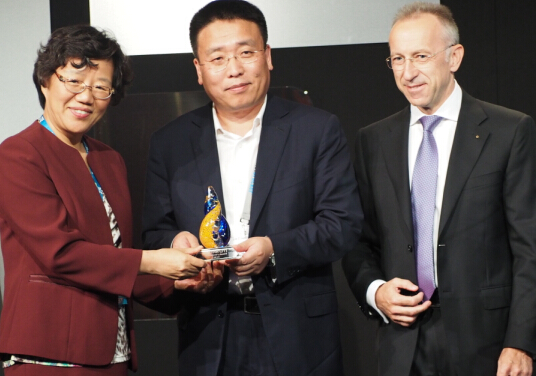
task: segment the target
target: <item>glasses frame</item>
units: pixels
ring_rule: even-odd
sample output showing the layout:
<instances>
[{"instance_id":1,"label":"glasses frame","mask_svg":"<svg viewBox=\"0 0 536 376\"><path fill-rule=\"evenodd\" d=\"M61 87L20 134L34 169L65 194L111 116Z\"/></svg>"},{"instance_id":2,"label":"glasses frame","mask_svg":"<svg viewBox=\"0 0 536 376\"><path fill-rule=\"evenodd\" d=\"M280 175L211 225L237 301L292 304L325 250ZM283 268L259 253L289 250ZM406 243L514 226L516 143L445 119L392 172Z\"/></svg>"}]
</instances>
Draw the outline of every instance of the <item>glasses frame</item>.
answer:
<instances>
[{"instance_id":1,"label":"glasses frame","mask_svg":"<svg viewBox=\"0 0 536 376\"><path fill-rule=\"evenodd\" d=\"M403 70L406 65L406 61L409 61L416 67L415 63L416 57L408 58L402 57L403 61L401 64L392 65L392 60L393 56L389 56L389 57L385 59L387 65L389 69L394 70ZM443 52L456 45L457 44L453 44L440 51L428 56L426 56L426 60L422 61L420 61L416 64L421 64L423 65L428 63L428 62L439 54ZM418 54L421 55L423 54Z\"/></svg>"},{"instance_id":2,"label":"glasses frame","mask_svg":"<svg viewBox=\"0 0 536 376\"><path fill-rule=\"evenodd\" d=\"M109 88L105 86L104 87L108 88L109 92L108 96L104 98L100 98L96 97L95 96L93 92L93 88L100 85L96 85L92 86L86 84L83 82L81 82L82 88L82 90L78 91L74 91L70 89L67 85L68 82L72 82L72 79L69 79L55 72L55 74L59 80L59 81L63 83L65 88L70 92L74 94L79 94L83 92L87 89L90 89L91 91L92 96L96 99L103 100L109 99L114 93L115 95L115 89L113 88Z\"/></svg>"},{"instance_id":3,"label":"glasses frame","mask_svg":"<svg viewBox=\"0 0 536 376\"><path fill-rule=\"evenodd\" d=\"M200 66L207 66L207 69L210 69L212 72L217 73L222 71L226 69L229 63L229 62L232 58L236 58L236 60L241 62L243 64L250 64L255 62L259 60L258 57L255 60L246 62L242 61L240 55L234 55L226 58L226 63L220 67L214 66L211 63L211 61L207 61L206 63L199 63ZM267 49L259 49L261 50L250 51L248 52L254 53L263 52Z\"/></svg>"}]
</instances>

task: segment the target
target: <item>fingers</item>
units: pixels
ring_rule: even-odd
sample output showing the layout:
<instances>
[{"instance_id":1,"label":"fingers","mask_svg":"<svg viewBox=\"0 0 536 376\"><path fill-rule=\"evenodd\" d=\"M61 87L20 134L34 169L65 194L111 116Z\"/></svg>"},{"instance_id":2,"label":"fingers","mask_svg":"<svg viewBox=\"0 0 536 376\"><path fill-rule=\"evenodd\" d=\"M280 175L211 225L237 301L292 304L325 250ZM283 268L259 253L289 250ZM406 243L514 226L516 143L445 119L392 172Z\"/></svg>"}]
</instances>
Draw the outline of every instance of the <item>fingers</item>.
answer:
<instances>
[{"instance_id":1,"label":"fingers","mask_svg":"<svg viewBox=\"0 0 536 376\"><path fill-rule=\"evenodd\" d=\"M195 256L203 249L202 246L196 246L198 247L186 248L179 248L179 250L185 253L190 255Z\"/></svg>"},{"instance_id":2,"label":"fingers","mask_svg":"<svg viewBox=\"0 0 536 376\"><path fill-rule=\"evenodd\" d=\"M255 257L258 255L253 255L253 251L251 254L245 253L241 259L235 260L229 260L226 263L233 272L239 276L244 276L256 274L260 273L264 267L263 262L264 261L262 257Z\"/></svg>"},{"instance_id":3,"label":"fingers","mask_svg":"<svg viewBox=\"0 0 536 376\"><path fill-rule=\"evenodd\" d=\"M410 281L406 279L395 278L392 280L388 282L392 284L392 286L397 288L400 290L406 290L412 292L417 292L419 288L419 287Z\"/></svg>"},{"instance_id":4,"label":"fingers","mask_svg":"<svg viewBox=\"0 0 536 376\"><path fill-rule=\"evenodd\" d=\"M247 239L241 243L234 245L233 246L234 249L239 252L246 252L254 245L258 242L259 238L260 237L253 237Z\"/></svg>"},{"instance_id":5,"label":"fingers","mask_svg":"<svg viewBox=\"0 0 536 376\"><path fill-rule=\"evenodd\" d=\"M233 272L240 276L256 275L262 272L267 265L270 255L274 252L271 240L267 237L253 237L237 245L233 246L238 252L244 252L242 258L238 260L226 262Z\"/></svg>"},{"instance_id":6,"label":"fingers","mask_svg":"<svg viewBox=\"0 0 536 376\"><path fill-rule=\"evenodd\" d=\"M199 242L196 236L187 231L183 231L178 234L177 234L173 240L172 244L172 248L190 248L199 246Z\"/></svg>"},{"instance_id":7,"label":"fingers","mask_svg":"<svg viewBox=\"0 0 536 376\"><path fill-rule=\"evenodd\" d=\"M175 281L173 286L177 289L195 292L205 294L213 290L223 279L223 271L224 265L217 262L212 263L206 263L206 266L196 275L194 277Z\"/></svg>"},{"instance_id":8,"label":"fingers","mask_svg":"<svg viewBox=\"0 0 536 376\"><path fill-rule=\"evenodd\" d=\"M392 321L402 326L408 327L412 325L417 319L420 314L425 311L431 306L431 302L429 301L423 303L413 307L393 306L389 316Z\"/></svg>"},{"instance_id":9,"label":"fingers","mask_svg":"<svg viewBox=\"0 0 536 376\"><path fill-rule=\"evenodd\" d=\"M412 325L416 320L419 314L425 311L431 306L431 302L428 301L421 304L424 294L420 292L413 296L408 296L407 292L413 293L418 291L418 286L407 280L395 278L380 286L376 292L375 298L377 307L393 322L406 327Z\"/></svg>"},{"instance_id":10,"label":"fingers","mask_svg":"<svg viewBox=\"0 0 536 376\"><path fill-rule=\"evenodd\" d=\"M206 266L208 264L207 262L203 260L190 255L183 255L186 257L185 262L185 276L183 277L191 277L196 275L202 271Z\"/></svg>"},{"instance_id":11,"label":"fingers","mask_svg":"<svg viewBox=\"0 0 536 376\"><path fill-rule=\"evenodd\" d=\"M180 290L192 291L199 283L199 281L195 281L194 279L190 278L189 279L177 280L174 281L174 288Z\"/></svg>"}]
</instances>

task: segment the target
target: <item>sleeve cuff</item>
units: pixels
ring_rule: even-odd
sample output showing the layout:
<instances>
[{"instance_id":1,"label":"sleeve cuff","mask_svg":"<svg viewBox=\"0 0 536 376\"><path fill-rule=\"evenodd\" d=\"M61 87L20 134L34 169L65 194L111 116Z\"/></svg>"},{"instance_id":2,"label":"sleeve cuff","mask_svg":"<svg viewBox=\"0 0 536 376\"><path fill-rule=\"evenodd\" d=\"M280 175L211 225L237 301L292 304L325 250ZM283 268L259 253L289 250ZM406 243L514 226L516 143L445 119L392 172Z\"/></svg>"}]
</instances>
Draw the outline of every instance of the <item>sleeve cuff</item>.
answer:
<instances>
[{"instance_id":1,"label":"sleeve cuff","mask_svg":"<svg viewBox=\"0 0 536 376\"><path fill-rule=\"evenodd\" d=\"M379 310L376 304L375 299L375 295L379 287L385 283L386 283L386 281L378 279L378 280L373 281L369 286L367 290L366 297L367 304L371 307L382 317L383 321L387 324L390 323L388 319L381 310Z\"/></svg>"}]
</instances>

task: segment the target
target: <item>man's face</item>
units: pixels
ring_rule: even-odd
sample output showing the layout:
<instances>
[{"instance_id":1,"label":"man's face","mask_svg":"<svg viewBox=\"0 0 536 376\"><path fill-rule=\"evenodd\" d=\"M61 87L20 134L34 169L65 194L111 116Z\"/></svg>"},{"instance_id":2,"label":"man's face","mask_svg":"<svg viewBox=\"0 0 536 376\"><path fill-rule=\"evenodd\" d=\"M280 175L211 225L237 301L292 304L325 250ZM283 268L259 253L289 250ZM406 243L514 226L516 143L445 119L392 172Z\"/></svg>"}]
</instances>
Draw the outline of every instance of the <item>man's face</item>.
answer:
<instances>
[{"instance_id":1,"label":"man's face","mask_svg":"<svg viewBox=\"0 0 536 376\"><path fill-rule=\"evenodd\" d=\"M237 114L257 111L261 108L270 83L270 72L273 68L271 61L270 48L267 44L265 51L258 53L258 60L252 63L244 64L239 60L235 58L230 59L226 68L216 73L207 62L217 58L227 58L240 55L243 51L255 51L264 49L264 43L258 26L253 22L237 19L235 20L219 20L211 23L200 31L198 38L197 58L193 60L197 71L199 84L204 86L205 91L214 103L217 111Z\"/></svg>"},{"instance_id":2,"label":"man's face","mask_svg":"<svg viewBox=\"0 0 536 376\"><path fill-rule=\"evenodd\" d=\"M406 97L409 102L419 108L423 113L432 114L442 105L454 89L454 73L460 65L463 54L463 48L460 44L436 55L418 69L411 62L407 60L401 70L393 70L396 83L399 89ZM435 16L430 14L424 14L417 17L398 21L393 27L390 34L389 41L391 56L397 55L406 58L412 58L419 54L432 55L447 48L449 44L445 37L443 26Z\"/></svg>"}]
</instances>

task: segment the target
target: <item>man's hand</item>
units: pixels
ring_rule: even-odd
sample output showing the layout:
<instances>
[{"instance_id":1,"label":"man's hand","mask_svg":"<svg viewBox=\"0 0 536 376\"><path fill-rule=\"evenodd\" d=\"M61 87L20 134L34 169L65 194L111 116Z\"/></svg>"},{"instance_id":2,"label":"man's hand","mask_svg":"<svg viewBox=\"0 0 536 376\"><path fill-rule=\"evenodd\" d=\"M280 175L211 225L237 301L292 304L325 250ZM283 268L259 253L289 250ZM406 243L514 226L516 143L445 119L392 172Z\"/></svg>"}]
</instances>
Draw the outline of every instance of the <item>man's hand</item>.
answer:
<instances>
[{"instance_id":1,"label":"man's hand","mask_svg":"<svg viewBox=\"0 0 536 376\"><path fill-rule=\"evenodd\" d=\"M200 245L198 240L196 236L187 231L183 231L178 234L175 237L172 242L172 248L192 248L196 247Z\"/></svg>"},{"instance_id":2,"label":"man's hand","mask_svg":"<svg viewBox=\"0 0 536 376\"><path fill-rule=\"evenodd\" d=\"M532 376L532 368L533 362L531 357L524 351L518 349L512 348L504 348L502 351L498 361L498 369L497 376Z\"/></svg>"},{"instance_id":3,"label":"man's hand","mask_svg":"<svg viewBox=\"0 0 536 376\"><path fill-rule=\"evenodd\" d=\"M175 280L174 285L175 289L190 291L205 294L211 291L222 281L224 265L222 262L217 261L213 262L207 262L205 266L198 275L192 278L180 280Z\"/></svg>"},{"instance_id":4,"label":"man's hand","mask_svg":"<svg viewBox=\"0 0 536 376\"><path fill-rule=\"evenodd\" d=\"M241 259L235 260L227 260L226 263L235 274L239 276L245 276L256 275L262 272L266 266L270 257L273 252L273 246L271 240L267 237L252 237L237 245L233 246L237 252L245 252Z\"/></svg>"},{"instance_id":5,"label":"man's hand","mask_svg":"<svg viewBox=\"0 0 536 376\"><path fill-rule=\"evenodd\" d=\"M395 278L378 287L375 297L377 307L392 321L402 326L407 327L413 324L420 313L428 309L432 305L430 301L420 304L423 299L423 292L417 293L419 287L408 280ZM404 291L417 294L412 296L403 295Z\"/></svg>"}]
</instances>

